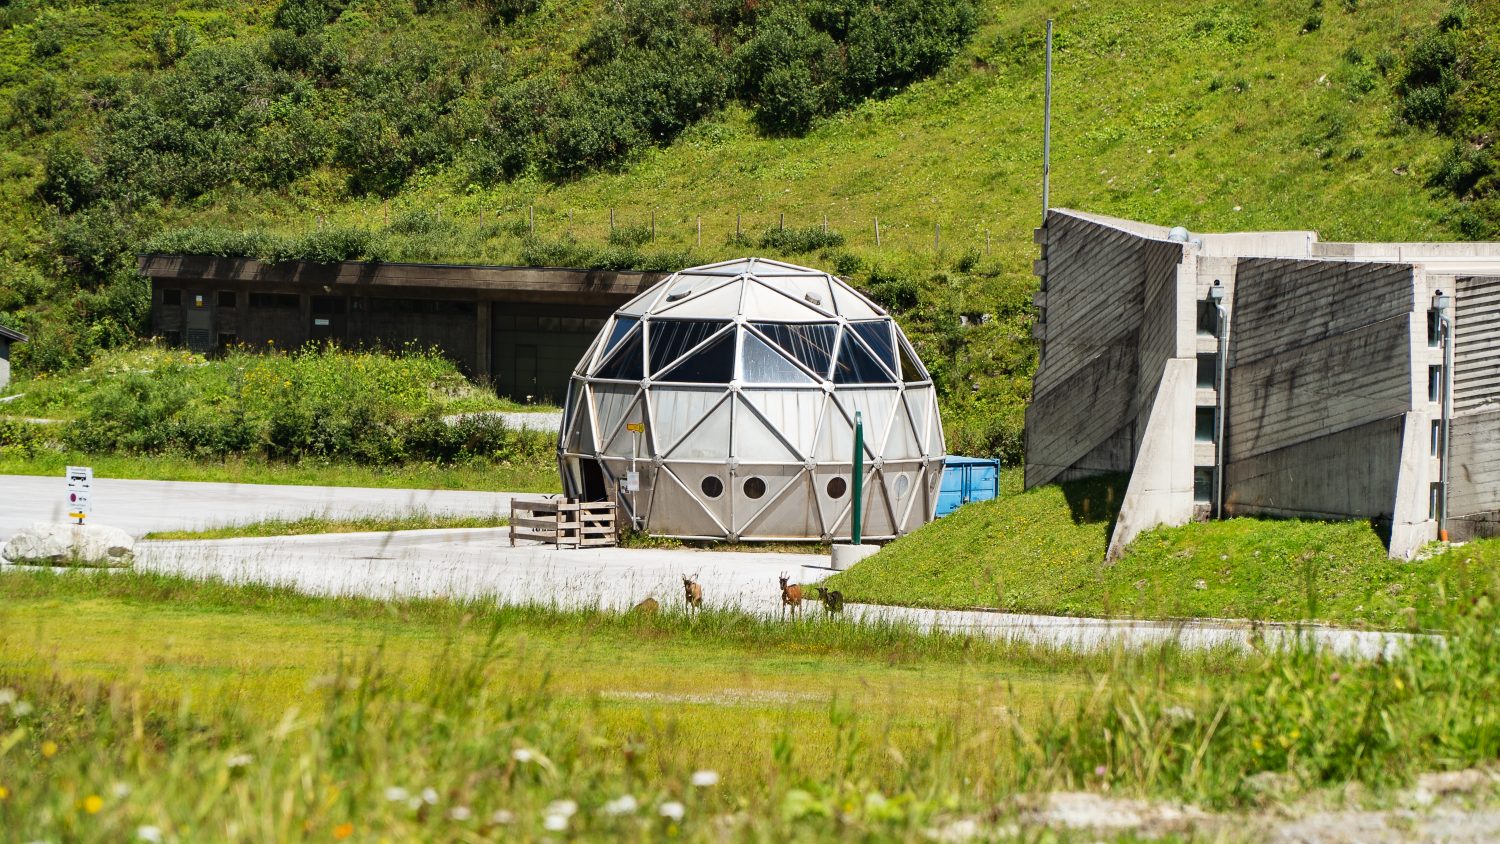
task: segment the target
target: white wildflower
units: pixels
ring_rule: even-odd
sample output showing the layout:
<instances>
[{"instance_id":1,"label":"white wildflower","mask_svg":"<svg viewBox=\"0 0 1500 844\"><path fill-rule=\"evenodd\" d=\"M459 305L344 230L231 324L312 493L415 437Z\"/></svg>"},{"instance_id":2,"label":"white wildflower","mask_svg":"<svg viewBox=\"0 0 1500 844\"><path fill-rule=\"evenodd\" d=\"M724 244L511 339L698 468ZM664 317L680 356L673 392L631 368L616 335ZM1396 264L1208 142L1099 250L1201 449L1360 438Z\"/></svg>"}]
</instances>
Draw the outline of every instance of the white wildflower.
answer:
<instances>
[{"instance_id":1,"label":"white wildflower","mask_svg":"<svg viewBox=\"0 0 1500 844\"><path fill-rule=\"evenodd\" d=\"M150 842L153 844L158 844L163 841L163 834L159 827L148 825L138 827L136 834L136 838L141 841Z\"/></svg>"},{"instance_id":2,"label":"white wildflower","mask_svg":"<svg viewBox=\"0 0 1500 844\"><path fill-rule=\"evenodd\" d=\"M697 787L710 787L718 784L720 780L720 776L716 771L710 770L700 770L693 773L691 777L691 784Z\"/></svg>"},{"instance_id":3,"label":"white wildflower","mask_svg":"<svg viewBox=\"0 0 1500 844\"><path fill-rule=\"evenodd\" d=\"M472 812L467 806L456 806L451 808L448 814L450 819L456 821L468 821L472 816Z\"/></svg>"},{"instance_id":4,"label":"white wildflower","mask_svg":"<svg viewBox=\"0 0 1500 844\"><path fill-rule=\"evenodd\" d=\"M533 761L534 757L534 752L527 748L516 748L512 754L512 758L516 761L522 763L527 763Z\"/></svg>"},{"instance_id":5,"label":"white wildflower","mask_svg":"<svg viewBox=\"0 0 1500 844\"><path fill-rule=\"evenodd\" d=\"M410 810L415 811L421 808L423 805L422 798L414 796L407 801L407 805Z\"/></svg>"},{"instance_id":6,"label":"white wildflower","mask_svg":"<svg viewBox=\"0 0 1500 844\"><path fill-rule=\"evenodd\" d=\"M229 757L226 761L226 766L232 769L240 768L248 766L253 763L254 758L251 754L243 753Z\"/></svg>"},{"instance_id":7,"label":"white wildflower","mask_svg":"<svg viewBox=\"0 0 1500 844\"><path fill-rule=\"evenodd\" d=\"M615 815L633 814L638 809L638 804L636 800L632 795L627 794L603 804L603 810L606 814Z\"/></svg>"},{"instance_id":8,"label":"white wildflower","mask_svg":"<svg viewBox=\"0 0 1500 844\"><path fill-rule=\"evenodd\" d=\"M544 829L555 832L560 832L565 830L568 825L568 817L561 815L549 814L544 817Z\"/></svg>"},{"instance_id":9,"label":"white wildflower","mask_svg":"<svg viewBox=\"0 0 1500 844\"><path fill-rule=\"evenodd\" d=\"M504 809L500 809L492 813L490 817L490 823L498 825L509 825L515 822L515 816L513 812Z\"/></svg>"},{"instance_id":10,"label":"white wildflower","mask_svg":"<svg viewBox=\"0 0 1500 844\"><path fill-rule=\"evenodd\" d=\"M129 785L123 782L115 782L110 789L112 796L122 799L129 796L131 789Z\"/></svg>"},{"instance_id":11,"label":"white wildflower","mask_svg":"<svg viewBox=\"0 0 1500 844\"><path fill-rule=\"evenodd\" d=\"M558 815L567 818L572 816L577 812L578 806L576 802L571 800L559 800L551 803L544 812L549 815Z\"/></svg>"},{"instance_id":12,"label":"white wildflower","mask_svg":"<svg viewBox=\"0 0 1500 844\"><path fill-rule=\"evenodd\" d=\"M420 796L423 801L430 805L436 804L439 796L437 792L434 788L429 787L423 789Z\"/></svg>"},{"instance_id":13,"label":"white wildflower","mask_svg":"<svg viewBox=\"0 0 1500 844\"><path fill-rule=\"evenodd\" d=\"M12 704L12 714L17 717L23 717L30 714L33 710L33 706L30 702L23 700L19 700Z\"/></svg>"},{"instance_id":14,"label":"white wildflower","mask_svg":"<svg viewBox=\"0 0 1500 844\"><path fill-rule=\"evenodd\" d=\"M685 808L683 804L677 801L669 801L659 806L659 814L663 817L667 818L673 821L681 821L685 815Z\"/></svg>"},{"instance_id":15,"label":"white wildflower","mask_svg":"<svg viewBox=\"0 0 1500 844\"><path fill-rule=\"evenodd\" d=\"M395 802L406 801L410 796L407 790L398 786L389 786L384 791L384 796L387 801Z\"/></svg>"},{"instance_id":16,"label":"white wildflower","mask_svg":"<svg viewBox=\"0 0 1500 844\"><path fill-rule=\"evenodd\" d=\"M17 699L17 692L13 689L8 687L4 687L0 689L0 705L12 705Z\"/></svg>"}]
</instances>

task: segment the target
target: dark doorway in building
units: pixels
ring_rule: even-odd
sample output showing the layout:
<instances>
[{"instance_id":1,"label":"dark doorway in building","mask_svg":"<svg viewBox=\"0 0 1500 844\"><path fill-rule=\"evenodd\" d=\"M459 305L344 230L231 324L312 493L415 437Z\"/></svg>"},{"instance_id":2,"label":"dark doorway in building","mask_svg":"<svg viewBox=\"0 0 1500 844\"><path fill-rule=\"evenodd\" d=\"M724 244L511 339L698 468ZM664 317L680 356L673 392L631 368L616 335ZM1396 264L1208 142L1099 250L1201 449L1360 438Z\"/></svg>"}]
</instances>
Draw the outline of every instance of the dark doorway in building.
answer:
<instances>
[{"instance_id":1,"label":"dark doorway in building","mask_svg":"<svg viewBox=\"0 0 1500 844\"><path fill-rule=\"evenodd\" d=\"M588 501L607 501L608 495L602 468L597 460L589 459L580 459L579 464L582 486L583 498Z\"/></svg>"}]
</instances>

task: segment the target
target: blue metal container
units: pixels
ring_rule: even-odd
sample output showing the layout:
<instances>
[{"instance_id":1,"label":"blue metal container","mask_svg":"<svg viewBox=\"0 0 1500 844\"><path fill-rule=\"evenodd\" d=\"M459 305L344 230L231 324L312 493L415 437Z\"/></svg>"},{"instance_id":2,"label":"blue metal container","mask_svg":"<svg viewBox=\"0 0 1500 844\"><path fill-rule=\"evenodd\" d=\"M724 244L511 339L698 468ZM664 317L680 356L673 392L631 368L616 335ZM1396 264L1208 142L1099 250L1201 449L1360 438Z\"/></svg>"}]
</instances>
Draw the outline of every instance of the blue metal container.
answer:
<instances>
[{"instance_id":1,"label":"blue metal container","mask_svg":"<svg viewBox=\"0 0 1500 844\"><path fill-rule=\"evenodd\" d=\"M1000 463L998 459L979 458L949 455L944 458L944 467L935 516L940 517L952 512L962 505L974 501L992 500L998 496Z\"/></svg>"}]
</instances>

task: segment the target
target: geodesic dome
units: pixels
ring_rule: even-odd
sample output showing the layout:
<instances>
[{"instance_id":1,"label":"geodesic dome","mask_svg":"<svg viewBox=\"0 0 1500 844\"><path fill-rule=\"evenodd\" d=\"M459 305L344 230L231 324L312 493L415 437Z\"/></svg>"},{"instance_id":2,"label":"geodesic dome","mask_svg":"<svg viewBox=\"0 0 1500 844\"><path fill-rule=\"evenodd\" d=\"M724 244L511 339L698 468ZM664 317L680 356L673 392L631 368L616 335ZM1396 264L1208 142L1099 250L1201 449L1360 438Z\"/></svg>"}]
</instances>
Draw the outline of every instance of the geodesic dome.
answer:
<instances>
[{"instance_id":1,"label":"geodesic dome","mask_svg":"<svg viewBox=\"0 0 1500 844\"><path fill-rule=\"evenodd\" d=\"M750 258L682 270L650 288L615 313L573 372L559 441L559 461L567 496L595 500L613 500L649 534L684 538L774 540L828 540L849 538L855 416L860 413L864 433L862 533L874 540L908 533L933 517L945 445L931 379L902 332L886 312L836 277L820 271L769 260ZM638 491L625 489L632 466L638 474Z\"/></svg>"}]
</instances>

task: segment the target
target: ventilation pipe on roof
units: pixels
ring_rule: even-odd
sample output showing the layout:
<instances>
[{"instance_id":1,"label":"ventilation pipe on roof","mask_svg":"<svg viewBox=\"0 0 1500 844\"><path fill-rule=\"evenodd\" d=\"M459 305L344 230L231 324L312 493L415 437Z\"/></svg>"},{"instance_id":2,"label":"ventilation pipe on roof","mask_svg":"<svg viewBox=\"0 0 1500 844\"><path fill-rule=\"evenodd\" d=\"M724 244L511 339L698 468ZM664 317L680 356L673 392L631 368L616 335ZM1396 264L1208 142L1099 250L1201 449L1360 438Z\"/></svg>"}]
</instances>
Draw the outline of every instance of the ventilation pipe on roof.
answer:
<instances>
[{"instance_id":1,"label":"ventilation pipe on roof","mask_svg":"<svg viewBox=\"0 0 1500 844\"><path fill-rule=\"evenodd\" d=\"M1168 241L1180 243L1188 243L1190 235L1188 229L1182 226L1176 226L1169 230L1167 237Z\"/></svg>"}]
</instances>

